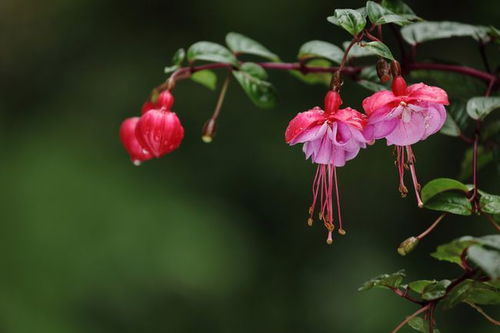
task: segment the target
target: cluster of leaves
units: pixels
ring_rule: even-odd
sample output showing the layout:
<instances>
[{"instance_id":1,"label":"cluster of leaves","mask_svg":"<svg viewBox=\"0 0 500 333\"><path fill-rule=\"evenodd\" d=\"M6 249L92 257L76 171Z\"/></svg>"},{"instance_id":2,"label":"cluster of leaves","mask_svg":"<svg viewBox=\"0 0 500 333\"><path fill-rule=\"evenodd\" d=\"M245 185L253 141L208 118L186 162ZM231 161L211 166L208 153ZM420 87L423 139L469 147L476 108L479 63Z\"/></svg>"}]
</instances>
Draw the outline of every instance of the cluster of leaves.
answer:
<instances>
[{"instance_id":1,"label":"cluster of leaves","mask_svg":"<svg viewBox=\"0 0 500 333\"><path fill-rule=\"evenodd\" d=\"M459 265L465 271L462 276L452 280L447 279L437 280L419 280L403 283L406 276L404 270L389 274L383 274L364 283L358 290L362 291L369 290L373 288L383 288L389 290L422 306L432 303L434 307L438 304L445 309L450 309L461 303L465 303L477 309L482 305L491 305L500 304L500 265L500 235L489 235L481 237L466 236L440 246L430 255L439 260L445 261ZM407 322L410 327L420 332L428 332L428 327L422 317L416 316Z\"/></svg>"}]
</instances>

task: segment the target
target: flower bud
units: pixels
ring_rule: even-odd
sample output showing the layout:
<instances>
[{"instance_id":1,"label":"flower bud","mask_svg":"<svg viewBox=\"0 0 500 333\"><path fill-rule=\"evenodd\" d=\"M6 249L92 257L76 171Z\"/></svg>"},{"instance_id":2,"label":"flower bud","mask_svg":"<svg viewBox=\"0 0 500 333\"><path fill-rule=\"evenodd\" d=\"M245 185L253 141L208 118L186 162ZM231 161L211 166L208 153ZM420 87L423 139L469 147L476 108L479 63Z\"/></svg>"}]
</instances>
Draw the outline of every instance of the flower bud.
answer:
<instances>
[{"instance_id":1,"label":"flower bud","mask_svg":"<svg viewBox=\"0 0 500 333\"><path fill-rule=\"evenodd\" d=\"M342 102L340 95L337 91L330 90L327 93L324 100L325 108L325 113L328 114L335 113L338 109Z\"/></svg>"},{"instance_id":2,"label":"flower bud","mask_svg":"<svg viewBox=\"0 0 500 333\"><path fill-rule=\"evenodd\" d=\"M411 237L402 242L397 250L400 255L403 256L407 255L409 253L415 249L419 242L419 240L415 237Z\"/></svg>"},{"instance_id":3,"label":"flower bud","mask_svg":"<svg viewBox=\"0 0 500 333\"><path fill-rule=\"evenodd\" d=\"M143 149L143 148L139 143L136 137L136 127L140 117L134 117L132 118L128 118L123 121L120 128L120 139L123 145L129 154L132 161L135 165L139 165L142 162L151 159L152 155Z\"/></svg>"},{"instance_id":4,"label":"flower bud","mask_svg":"<svg viewBox=\"0 0 500 333\"><path fill-rule=\"evenodd\" d=\"M396 60L393 60L390 66L392 74L394 78L398 76L401 76L401 67L400 63Z\"/></svg>"},{"instance_id":5,"label":"flower bud","mask_svg":"<svg viewBox=\"0 0 500 333\"><path fill-rule=\"evenodd\" d=\"M398 76L394 78L392 84L392 90L395 96L399 96L406 95L407 87L406 83L403 77L402 76Z\"/></svg>"},{"instance_id":6,"label":"flower bud","mask_svg":"<svg viewBox=\"0 0 500 333\"><path fill-rule=\"evenodd\" d=\"M377 62L376 66L377 72L377 74L381 82L384 83L390 80L390 65L382 58L380 58Z\"/></svg>"},{"instance_id":7,"label":"flower bud","mask_svg":"<svg viewBox=\"0 0 500 333\"><path fill-rule=\"evenodd\" d=\"M156 94L147 100L143 105L141 109L141 114L143 114L150 110L155 109L159 109L163 108L169 111L172 107L174 102L174 98L170 91L168 90L164 90L164 91L157 95Z\"/></svg>"},{"instance_id":8,"label":"flower bud","mask_svg":"<svg viewBox=\"0 0 500 333\"><path fill-rule=\"evenodd\" d=\"M178 148L184 136L184 130L176 114L165 109L152 109L143 114L137 124L136 131L136 136L141 146L155 157L158 158Z\"/></svg>"},{"instance_id":9,"label":"flower bud","mask_svg":"<svg viewBox=\"0 0 500 333\"><path fill-rule=\"evenodd\" d=\"M216 123L216 119L212 118L210 118L210 119L206 121L202 129L202 141L206 143L209 143L213 141L214 137L215 137L217 124Z\"/></svg>"}]
</instances>

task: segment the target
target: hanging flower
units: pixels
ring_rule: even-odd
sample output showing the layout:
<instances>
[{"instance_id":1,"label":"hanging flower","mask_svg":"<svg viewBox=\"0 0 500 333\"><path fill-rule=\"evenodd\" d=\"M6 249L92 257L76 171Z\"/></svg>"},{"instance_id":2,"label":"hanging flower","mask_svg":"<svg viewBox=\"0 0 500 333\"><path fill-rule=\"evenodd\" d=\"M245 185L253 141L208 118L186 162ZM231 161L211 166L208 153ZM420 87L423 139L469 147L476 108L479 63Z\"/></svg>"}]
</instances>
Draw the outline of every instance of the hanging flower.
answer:
<instances>
[{"instance_id":1,"label":"hanging flower","mask_svg":"<svg viewBox=\"0 0 500 333\"><path fill-rule=\"evenodd\" d=\"M318 107L299 113L290 122L285 133L285 141L291 145L303 143L303 150L307 159L311 158L312 162L318 165L313 184L313 201L309 211L308 225L312 225L315 208L319 200L319 216L328 230L327 244L332 244L332 232L334 228L332 193L335 187L338 218L338 230L339 234L345 234L342 224L340 209L340 200L337 182L336 167L344 166L347 161L355 158L360 149L366 147L366 140L362 133L366 122L366 116L351 108L339 109L342 102L339 92L329 91L325 98L325 111Z\"/></svg>"},{"instance_id":2,"label":"hanging flower","mask_svg":"<svg viewBox=\"0 0 500 333\"><path fill-rule=\"evenodd\" d=\"M136 127L140 117L131 117L133 118L128 118L123 121L120 128L120 139L125 148L129 154L132 161L135 165L140 165L144 161L151 159L152 155L148 152L141 146L137 140L136 135Z\"/></svg>"},{"instance_id":3,"label":"hanging flower","mask_svg":"<svg viewBox=\"0 0 500 333\"><path fill-rule=\"evenodd\" d=\"M449 105L447 93L442 88L430 86L420 83L407 86L403 77L397 75L392 82L392 91L385 90L377 92L371 96L365 98L362 104L365 111L368 116L368 120L364 132L365 137L369 140L385 138L388 145L396 145L396 163L399 172L400 184L399 190L404 197L408 192L404 183L404 169L409 164L419 207L423 206L419 193L420 186L417 180L414 166L415 158L411 145L426 138L440 130L446 119L445 105Z\"/></svg>"},{"instance_id":4,"label":"hanging flower","mask_svg":"<svg viewBox=\"0 0 500 333\"><path fill-rule=\"evenodd\" d=\"M136 133L137 139L141 146L148 152L157 158L169 153L178 148L184 136L184 130L176 114L172 111L162 108L160 109L151 109L142 115L136 127Z\"/></svg>"}]
</instances>

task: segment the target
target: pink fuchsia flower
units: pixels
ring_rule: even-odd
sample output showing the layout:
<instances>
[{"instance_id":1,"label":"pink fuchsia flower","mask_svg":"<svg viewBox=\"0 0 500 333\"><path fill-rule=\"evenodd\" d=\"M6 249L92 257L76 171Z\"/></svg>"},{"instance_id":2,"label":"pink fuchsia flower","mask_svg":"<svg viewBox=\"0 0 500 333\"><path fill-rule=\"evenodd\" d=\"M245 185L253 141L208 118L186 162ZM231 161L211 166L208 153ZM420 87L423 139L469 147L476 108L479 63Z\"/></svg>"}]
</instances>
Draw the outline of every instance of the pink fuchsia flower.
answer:
<instances>
[{"instance_id":1,"label":"pink fuchsia flower","mask_svg":"<svg viewBox=\"0 0 500 333\"><path fill-rule=\"evenodd\" d=\"M392 82L392 91L385 90L377 92L371 96L365 98L362 104L365 111L368 116L368 120L364 132L365 137L369 140L385 138L388 145L395 145L397 155L396 164L398 169L400 182L399 190L404 197L408 192L404 183L404 169L409 165L419 208L423 206L419 193L420 189L417 179L414 165L415 157L411 146L419 141L424 140L441 129L446 119L445 105L449 104L447 93L442 88L430 86L420 83L407 86L403 77L397 75Z\"/></svg>"},{"instance_id":2,"label":"pink fuchsia flower","mask_svg":"<svg viewBox=\"0 0 500 333\"><path fill-rule=\"evenodd\" d=\"M362 133L366 122L366 116L351 108L339 109L342 102L339 92L329 91L325 98L325 111L318 107L297 114L290 122L285 133L285 142L291 145L303 143L303 150L307 159L311 158L312 162L318 165L313 184L313 201L309 211L308 224L312 226L314 211L319 198L319 216L328 230L327 244L332 244L332 231L334 230L332 193L335 186L337 206L339 229L339 234L345 234L340 213L340 202L337 182L336 167L344 166L347 161L353 159L358 153L361 148L365 148L367 141Z\"/></svg>"},{"instance_id":3,"label":"pink fuchsia flower","mask_svg":"<svg viewBox=\"0 0 500 333\"><path fill-rule=\"evenodd\" d=\"M446 112L444 106L449 104L446 92L440 88L426 85L422 83L414 84L407 87L405 80L400 75L393 80L392 87L392 91L385 90L377 92L371 96L365 98L362 104L365 111L369 118L364 133L368 140L386 138L388 145L408 146L425 139L438 131L443 125L446 119Z\"/></svg>"},{"instance_id":4,"label":"pink fuchsia flower","mask_svg":"<svg viewBox=\"0 0 500 333\"><path fill-rule=\"evenodd\" d=\"M135 165L140 165L144 161L151 159L152 155L148 152L141 146L137 140L136 135L136 127L140 117L131 117L133 118L128 118L123 121L120 128L120 139L123 145L129 154L132 161Z\"/></svg>"}]
</instances>

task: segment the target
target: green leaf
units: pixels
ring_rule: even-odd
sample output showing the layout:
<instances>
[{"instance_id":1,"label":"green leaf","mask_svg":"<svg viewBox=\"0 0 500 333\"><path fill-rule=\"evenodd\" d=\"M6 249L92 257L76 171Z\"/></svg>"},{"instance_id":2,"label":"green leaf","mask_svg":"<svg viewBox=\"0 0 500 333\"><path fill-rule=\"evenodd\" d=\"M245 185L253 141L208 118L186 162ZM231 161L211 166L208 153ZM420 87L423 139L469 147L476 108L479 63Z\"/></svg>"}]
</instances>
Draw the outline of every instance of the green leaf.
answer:
<instances>
[{"instance_id":1,"label":"green leaf","mask_svg":"<svg viewBox=\"0 0 500 333\"><path fill-rule=\"evenodd\" d=\"M471 281L470 285L466 294L462 301L472 303L483 305L487 305L500 304L500 289L491 283L487 282L475 281Z\"/></svg>"},{"instance_id":2,"label":"green leaf","mask_svg":"<svg viewBox=\"0 0 500 333\"><path fill-rule=\"evenodd\" d=\"M263 57L268 59L272 61L279 61L279 57L275 54L270 51L265 47L261 44L250 38L238 33L231 32L226 35L226 43L233 52L237 54L249 54Z\"/></svg>"},{"instance_id":3,"label":"green leaf","mask_svg":"<svg viewBox=\"0 0 500 333\"><path fill-rule=\"evenodd\" d=\"M299 51L298 56L299 60L306 60L310 58L324 58L330 60L335 63L340 64L344 55L344 51L340 48L333 44L326 42L317 40L313 40L305 43L301 47Z\"/></svg>"},{"instance_id":4,"label":"green leaf","mask_svg":"<svg viewBox=\"0 0 500 333\"><path fill-rule=\"evenodd\" d=\"M353 45L348 55L348 59L357 58L376 55L373 51L372 49L366 48L363 46L366 44L360 45L360 43L356 43L358 44ZM350 43L350 41L346 41L342 44L345 51Z\"/></svg>"},{"instance_id":5,"label":"green leaf","mask_svg":"<svg viewBox=\"0 0 500 333\"><path fill-rule=\"evenodd\" d=\"M451 242L438 246L435 252L430 255L439 260L446 261L460 265L462 252L468 247L472 245L479 244L479 240L473 237L469 236L464 236Z\"/></svg>"},{"instance_id":6,"label":"green leaf","mask_svg":"<svg viewBox=\"0 0 500 333\"><path fill-rule=\"evenodd\" d=\"M467 198L464 193L454 192L450 191L441 193L435 196L426 203L425 202L424 207L433 210L451 213L457 215L468 216L472 214L472 208L471 204Z\"/></svg>"},{"instance_id":7,"label":"green leaf","mask_svg":"<svg viewBox=\"0 0 500 333\"><path fill-rule=\"evenodd\" d=\"M490 247L500 251L500 234L495 234L493 235L489 235L483 236L478 238L478 242L482 245Z\"/></svg>"},{"instance_id":8,"label":"green leaf","mask_svg":"<svg viewBox=\"0 0 500 333\"><path fill-rule=\"evenodd\" d=\"M455 121L451 116L447 116L444 124L440 131L440 133L451 136L456 137L460 135L461 131L459 127Z\"/></svg>"},{"instance_id":9,"label":"green leaf","mask_svg":"<svg viewBox=\"0 0 500 333\"><path fill-rule=\"evenodd\" d=\"M274 88L271 83L265 81L267 78L267 74L262 67L254 63L247 62L242 65L239 71L233 71L233 74L245 92L255 105L262 108L270 108L274 106L276 101L276 93Z\"/></svg>"},{"instance_id":10,"label":"green leaf","mask_svg":"<svg viewBox=\"0 0 500 333\"><path fill-rule=\"evenodd\" d=\"M388 9L394 13L401 15L405 15L410 19L415 18L413 19L418 19L414 12L407 4L400 0L382 0L381 4L383 7Z\"/></svg>"},{"instance_id":11,"label":"green leaf","mask_svg":"<svg viewBox=\"0 0 500 333\"><path fill-rule=\"evenodd\" d=\"M429 285L437 283L437 281L435 280L417 280L409 283L408 285L410 289L420 294L423 292L424 288L428 286Z\"/></svg>"},{"instance_id":12,"label":"green leaf","mask_svg":"<svg viewBox=\"0 0 500 333\"><path fill-rule=\"evenodd\" d=\"M367 14L370 20L374 24L381 24L394 23L400 25L406 24L410 22L407 17L399 15L384 7L372 1L367 1L366 8Z\"/></svg>"},{"instance_id":13,"label":"green leaf","mask_svg":"<svg viewBox=\"0 0 500 333\"><path fill-rule=\"evenodd\" d=\"M212 90L215 90L217 83L217 77L215 73L213 71L209 70L202 70L204 71L199 71L192 74L191 77L192 80Z\"/></svg>"},{"instance_id":14,"label":"green leaf","mask_svg":"<svg viewBox=\"0 0 500 333\"><path fill-rule=\"evenodd\" d=\"M184 48L179 48L175 53L172 59L172 64L175 65L180 66L184 60L186 56L186 52L185 52Z\"/></svg>"},{"instance_id":15,"label":"green leaf","mask_svg":"<svg viewBox=\"0 0 500 333\"><path fill-rule=\"evenodd\" d=\"M404 39L410 44L414 45L428 41L453 37L471 37L479 41L486 40L488 28L481 26L475 26L461 23L444 21L442 22L419 22L405 26L401 29L401 33Z\"/></svg>"},{"instance_id":16,"label":"green leaf","mask_svg":"<svg viewBox=\"0 0 500 333\"><path fill-rule=\"evenodd\" d=\"M171 73L175 71L181 67L178 65L171 65L173 66L168 66L164 68L164 73L167 74Z\"/></svg>"},{"instance_id":17,"label":"green leaf","mask_svg":"<svg viewBox=\"0 0 500 333\"><path fill-rule=\"evenodd\" d=\"M310 73L304 74L299 71L293 70L295 71L289 71L292 75L309 84L321 84L329 86L331 79L332 74L327 72L317 73ZM313 59L306 63L310 66L325 67L331 67L331 62L327 60L323 59Z\"/></svg>"},{"instance_id":18,"label":"green leaf","mask_svg":"<svg viewBox=\"0 0 500 333\"><path fill-rule=\"evenodd\" d=\"M363 284L357 291L363 291L371 289L375 287L386 288L398 288L401 284L405 276L404 269L399 271L391 274L383 274L371 279Z\"/></svg>"},{"instance_id":19,"label":"green leaf","mask_svg":"<svg viewBox=\"0 0 500 333\"><path fill-rule=\"evenodd\" d=\"M496 195L493 195L482 191L478 191L480 192L480 205L481 211L482 211L486 213L495 215L496 214L500 214L500 196Z\"/></svg>"},{"instance_id":20,"label":"green leaf","mask_svg":"<svg viewBox=\"0 0 500 333\"><path fill-rule=\"evenodd\" d=\"M480 246L472 246L467 250L468 258L477 265L488 275L493 279L497 279L500 278L500 251L494 250L486 249Z\"/></svg>"},{"instance_id":21,"label":"green leaf","mask_svg":"<svg viewBox=\"0 0 500 333\"><path fill-rule=\"evenodd\" d=\"M422 298L425 300L434 300L443 297L446 293L446 288L451 284L451 280L442 280L437 282L429 284L430 285L425 286L422 292Z\"/></svg>"},{"instance_id":22,"label":"green leaf","mask_svg":"<svg viewBox=\"0 0 500 333\"><path fill-rule=\"evenodd\" d=\"M394 58L390 50L384 43L376 41L372 41L374 42L369 42L365 44L364 43L364 47L369 49L370 50L375 54L388 59L390 60L394 60Z\"/></svg>"},{"instance_id":23,"label":"green leaf","mask_svg":"<svg viewBox=\"0 0 500 333\"><path fill-rule=\"evenodd\" d=\"M459 178L462 179L466 179L472 175L473 153L473 148L469 148L464 152L464 157L461 164L461 172ZM488 150L487 151L483 145L478 146L477 170L480 170L493 161L493 152Z\"/></svg>"},{"instance_id":24,"label":"green leaf","mask_svg":"<svg viewBox=\"0 0 500 333\"><path fill-rule=\"evenodd\" d=\"M467 193L469 190L466 185L456 180L448 178L437 178L430 181L422 188L421 195L423 202L425 203L432 198L438 194L447 191L454 190L461 191Z\"/></svg>"},{"instance_id":25,"label":"green leaf","mask_svg":"<svg viewBox=\"0 0 500 333\"><path fill-rule=\"evenodd\" d=\"M482 120L490 113L494 110L500 108L500 97L496 96L492 97L486 97L474 97L470 99L467 103L467 112L471 118L476 119Z\"/></svg>"},{"instance_id":26,"label":"green leaf","mask_svg":"<svg viewBox=\"0 0 500 333\"><path fill-rule=\"evenodd\" d=\"M228 49L221 45L211 42L201 41L194 44L188 49L187 54L187 58L190 63L200 60L212 62L222 63L226 63L231 64L237 67L239 65L238 61L234 55Z\"/></svg>"},{"instance_id":27,"label":"green leaf","mask_svg":"<svg viewBox=\"0 0 500 333\"><path fill-rule=\"evenodd\" d=\"M366 16L360 11L355 10L351 9L336 9L334 15L327 18L329 22L334 24L343 28L347 31L354 36L361 32L364 28L366 24Z\"/></svg>"},{"instance_id":28,"label":"green leaf","mask_svg":"<svg viewBox=\"0 0 500 333\"><path fill-rule=\"evenodd\" d=\"M428 323L422 318L417 316L408 321L408 325L415 330L419 332L426 333L430 332L429 331ZM437 329L433 329L433 333L439 333L441 332Z\"/></svg>"}]
</instances>

